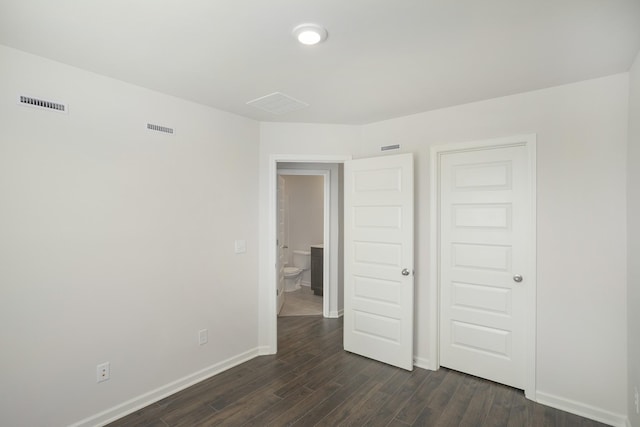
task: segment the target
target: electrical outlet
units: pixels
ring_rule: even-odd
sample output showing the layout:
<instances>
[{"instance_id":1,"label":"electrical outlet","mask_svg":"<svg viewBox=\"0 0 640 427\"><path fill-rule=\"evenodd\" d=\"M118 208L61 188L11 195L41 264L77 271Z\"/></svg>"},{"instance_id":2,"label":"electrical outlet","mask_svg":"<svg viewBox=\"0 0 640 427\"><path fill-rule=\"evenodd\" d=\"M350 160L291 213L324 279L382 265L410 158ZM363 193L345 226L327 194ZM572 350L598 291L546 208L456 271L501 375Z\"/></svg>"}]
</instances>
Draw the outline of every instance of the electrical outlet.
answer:
<instances>
[{"instance_id":1,"label":"electrical outlet","mask_svg":"<svg viewBox=\"0 0 640 427\"><path fill-rule=\"evenodd\" d=\"M635 387L634 388L634 395L635 409L637 414L640 414L640 394L637 386Z\"/></svg>"},{"instance_id":2,"label":"electrical outlet","mask_svg":"<svg viewBox=\"0 0 640 427\"><path fill-rule=\"evenodd\" d=\"M207 329L203 329L198 332L198 339L199 345L203 345L207 344L208 340L208 331Z\"/></svg>"},{"instance_id":3,"label":"electrical outlet","mask_svg":"<svg viewBox=\"0 0 640 427\"><path fill-rule=\"evenodd\" d=\"M97 383L101 382L106 381L110 379L110 363L106 362L101 364L97 365Z\"/></svg>"}]
</instances>

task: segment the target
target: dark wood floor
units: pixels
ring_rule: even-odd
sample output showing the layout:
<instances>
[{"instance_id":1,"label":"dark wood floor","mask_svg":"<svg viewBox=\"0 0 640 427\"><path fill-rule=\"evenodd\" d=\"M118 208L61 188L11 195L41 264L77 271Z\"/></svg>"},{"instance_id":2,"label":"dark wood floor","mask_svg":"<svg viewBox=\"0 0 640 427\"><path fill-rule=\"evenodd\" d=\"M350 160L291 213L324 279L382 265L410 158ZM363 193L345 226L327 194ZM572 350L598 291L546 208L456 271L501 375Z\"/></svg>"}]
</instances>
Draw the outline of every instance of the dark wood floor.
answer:
<instances>
[{"instance_id":1,"label":"dark wood floor","mask_svg":"<svg viewBox=\"0 0 640 427\"><path fill-rule=\"evenodd\" d=\"M306 316L279 318L278 323L279 353L273 356L261 356L162 400L109 425L112 426L289 426L578 426L602 426L602 424L531 402L520 391L444 368L434 372L417 368L409 372L342 351L342 319L326 319Z\"/></svg>"}]
</instances>

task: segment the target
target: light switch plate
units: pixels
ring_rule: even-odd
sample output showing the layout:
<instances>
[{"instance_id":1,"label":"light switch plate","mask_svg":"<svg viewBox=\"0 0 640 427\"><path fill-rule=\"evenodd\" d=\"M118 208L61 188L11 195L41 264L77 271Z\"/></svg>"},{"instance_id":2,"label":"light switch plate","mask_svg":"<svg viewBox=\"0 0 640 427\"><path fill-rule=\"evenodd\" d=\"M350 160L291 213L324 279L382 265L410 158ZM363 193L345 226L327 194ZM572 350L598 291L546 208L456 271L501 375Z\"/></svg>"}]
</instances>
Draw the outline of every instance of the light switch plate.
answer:
<instances>
[{"instance_id":1,"label":"light switch plate","mask_svg":"<svg viewBox=\"0 0 640 427\"><path fill-rule=\"evenodd\" d=\"M203 329L198 331L198 337L199 345L204 345L208 343L208 331L207 329Z\"/></svg>"},{"instance_id":2,"label":"light switch plate","mask_svg":"<svg viewBox=\"0 0 640 427\"><path fill-rule=\"evenodd\" d=\"M238 254L242 253L246 253L247 249L246 248L246 241L244 240L236 240L235 243L235 253Z\"/></svg>"}]
</instances>

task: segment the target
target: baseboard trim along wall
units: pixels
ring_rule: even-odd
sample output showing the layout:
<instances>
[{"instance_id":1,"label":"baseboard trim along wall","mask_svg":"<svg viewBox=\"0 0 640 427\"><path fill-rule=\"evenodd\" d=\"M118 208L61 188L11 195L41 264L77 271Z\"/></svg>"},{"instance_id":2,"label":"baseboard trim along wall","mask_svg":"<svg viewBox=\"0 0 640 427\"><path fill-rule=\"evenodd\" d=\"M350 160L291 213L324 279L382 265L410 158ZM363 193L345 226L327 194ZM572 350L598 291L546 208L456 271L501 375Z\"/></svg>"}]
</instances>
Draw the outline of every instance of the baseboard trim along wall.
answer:
<instances>
[{"instance_id":1,"label":"baseboard trim along wall","mask_svg":"<svg viewBox=\"0 0 640 427\"><path fill-rule=\"evenodd\" d=\"M429 359L420 357L414 355L414 366L424 369L429 370L434 370L430 365Z\"/></svg>"},{"instance_id":2,"label":"baseboard trim along wall","mask_svg":"<svg viewBox=\"0 0 640 427\"><path fill-rule=\"evenodd\" d=\"M538 403L568 412L587 418L617 427L628 427L628 420L626 416L614 413L592 406L546 393L538 391L536 391L537 403Z\"/></svg>"},{"instance_id":3,"label":"baseboard trim along wall","mask_svg":"<svg viewBox=\"0 0 640 427\"><path fill-rule=\"evenodd\" d=\"M218 363L134 398L128 401L86 418L71 425L70 427L86 427L103 426L200 382L260 355L270 354L267 347L257 347L248 351ZM614 413L589 405L543 392L537 391L535 396L538 403L617 427L631 427L629 419L623 415ZM414 356L414 366L433 371L428 358Z\"/></svg>"},{"instance_id":4,"label":"baseboard trim along wall","mask_svg":"<svg viewBox=\"0 0 640 427\"><path fill-rule=\"evenodd\" d=\"M257 349L258 354L259 356L266 355L271 355L277 353L269 346L259 346Z\"/></svg>"},{"instance_id":5,"label":"baseboard trim along wall","mask_svg":"<svg viewBox=\"0 0 640 427\"><path fill-rule=\"evenodd\" d=\"M85 427L102 426L121 418L147 406L173 394L209 378L215 375L254 358L259 355L259 349L255 348L206 368L177 380L116 406L72 424L70 427Z\"/></svg>"},{"instance_id":6,"label":"baseboard trim along wall","mask_svg":"<svg viewBox=\"0 0 640 427\"><path fill-rule=\"evenodd\" d=\"M623 415L614 413L592 406L568 399L542 392L536 390L535 401L541 404L600 422L617 427L632 427L628 418ZM428 358L414 356L414 366L420 368L428 370L435 370Z\"/></svg>"}]
</instances>

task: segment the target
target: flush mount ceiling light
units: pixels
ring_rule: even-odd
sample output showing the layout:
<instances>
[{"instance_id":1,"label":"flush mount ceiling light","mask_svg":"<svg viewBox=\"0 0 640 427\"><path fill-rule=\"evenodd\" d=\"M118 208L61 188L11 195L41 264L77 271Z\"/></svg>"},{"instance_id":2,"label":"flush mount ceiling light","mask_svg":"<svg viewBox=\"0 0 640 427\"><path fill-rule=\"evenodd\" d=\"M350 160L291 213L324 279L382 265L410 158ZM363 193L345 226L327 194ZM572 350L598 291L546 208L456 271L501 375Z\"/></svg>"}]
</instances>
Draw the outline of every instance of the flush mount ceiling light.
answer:
<instances>
[{"instance_id":1,"label":"flush mount ceiling light","mask_svg":"<svg viewBox=\"0 0 640 427\"><path fill-rule=\"evenodd\" d=\"M327 32L324 28L319 25L311 23L306 23L297 26L294 28L292 33L300 43L307 45L314 45L319 43L323 41L327 38Z\"/></svg>"}]
</instances>

